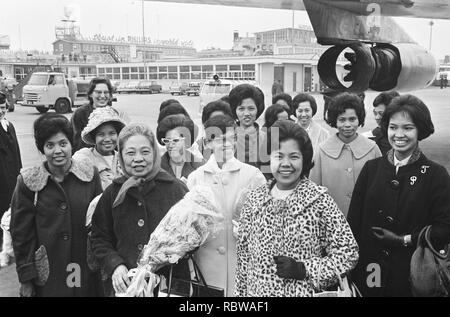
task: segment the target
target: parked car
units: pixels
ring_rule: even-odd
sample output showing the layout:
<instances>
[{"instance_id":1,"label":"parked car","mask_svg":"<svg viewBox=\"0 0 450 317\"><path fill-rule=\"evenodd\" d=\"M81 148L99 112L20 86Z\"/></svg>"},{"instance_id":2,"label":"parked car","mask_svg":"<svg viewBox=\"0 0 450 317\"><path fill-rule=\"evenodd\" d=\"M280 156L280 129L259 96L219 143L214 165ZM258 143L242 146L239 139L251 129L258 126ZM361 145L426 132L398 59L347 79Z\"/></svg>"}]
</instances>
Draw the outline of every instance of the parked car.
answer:
<instances>
[{"instance_id":1,"label":"parked car","mask_svg":"<svg viewBox=\"0 0 450 317\"><path fill-rule=\"evenodd\" d=\"M154 81L140 81L137 88L139 93L151 93L149 94L157 93L161 93L162 89L162 86L156 83L158 82Z\"/></svg>"},{"instance_id":2,"label":"parked car","mask_svg":"<svg viewBox=\"0 0 450 317\"><path fill-rule=\"evenodd\" d=\"M186 83L172 83L169 88L171 95L176 95L174 94L180 95L184 95L186 92L188 88L188 84Z\"/></svg>"},{"instance_id":3,"label":"parked car","mask_svg":"<svg viewBox=\"0 0 450 317\"><path fill-rule=\"evenodd\" d=\"M201 87L201 83L199 82L190 82L188 85L188 89L186 91L186 95L189 96L193 95L195 96L199 96L200 91Z\"/></svg>"},{"instance_id":4,"label":"parked car","mask_svg":"<svg viewBox=\"0 0 450 317\"><path fill-rule=\"evenodd\" d=\"M126 87L127 89L128 82L119 82L121 83L117 86L116 91L119 94L126 92Z\"/></svg>"}]
</instances>

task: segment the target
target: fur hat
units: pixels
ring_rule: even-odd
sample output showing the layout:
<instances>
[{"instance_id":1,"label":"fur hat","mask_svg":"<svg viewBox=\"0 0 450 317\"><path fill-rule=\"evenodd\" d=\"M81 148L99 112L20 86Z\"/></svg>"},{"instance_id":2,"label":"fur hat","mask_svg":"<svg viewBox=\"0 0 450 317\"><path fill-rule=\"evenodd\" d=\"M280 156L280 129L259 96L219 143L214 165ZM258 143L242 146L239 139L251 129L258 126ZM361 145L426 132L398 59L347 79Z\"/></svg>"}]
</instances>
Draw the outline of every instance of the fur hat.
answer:
<instances>
[{"instance_id":1,"label":"fur hat","mask_svg":"<svg viewBox=\"0 0 450 317\"><path fill-rule=\"evenodd\" d=\"M107 106L108 107L97 108L90 114L88 123L86 127L82 130L81 136L83 141L88 144L95 145L95 135L92 134L98 127L105 123L112 123L116 129L118 134L119 134L122 129L126 124L120 117L117 111L111 107Z\"/></svg>"}]
</instances>

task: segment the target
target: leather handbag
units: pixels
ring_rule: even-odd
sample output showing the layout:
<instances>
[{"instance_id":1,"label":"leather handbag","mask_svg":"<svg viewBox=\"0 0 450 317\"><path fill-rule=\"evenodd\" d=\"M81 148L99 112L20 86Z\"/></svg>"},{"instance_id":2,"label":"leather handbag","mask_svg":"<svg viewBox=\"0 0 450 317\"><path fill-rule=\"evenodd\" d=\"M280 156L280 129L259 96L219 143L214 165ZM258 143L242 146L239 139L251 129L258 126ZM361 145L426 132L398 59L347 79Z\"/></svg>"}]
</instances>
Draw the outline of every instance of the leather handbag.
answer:
<instances>
[{"instance_id":1,"label":"leather handbag","mask_svg":"<svg viewBox=\"0 0 450 317\"><path fill-rule=\"evenodd\" d=\"M410 269L410 283L413 296L420 297L450 297L450 257L448 247L444 250L437 251L430 242L430 234L431 226L427 226L422 229L418 237L417 247L411 258Z\"/></svg>"},{"instance_id":2,"label":"leather handbag","mask_svg":"<svg viewBox=\"0 0 450 317\"><path fill-rule=\"evenodd\" d=\"M224 290L221 288L210 286L206 283L205 279L192 254L187 257L192 264L194 273L194 277L190 281L179 279L173 278L172 273L173 269L173 265L171 265L168 280L166 281L167 287L166 289L161 289L160 291L161 295L169 297L224 297Z\"/></svg>"}]
</instances>

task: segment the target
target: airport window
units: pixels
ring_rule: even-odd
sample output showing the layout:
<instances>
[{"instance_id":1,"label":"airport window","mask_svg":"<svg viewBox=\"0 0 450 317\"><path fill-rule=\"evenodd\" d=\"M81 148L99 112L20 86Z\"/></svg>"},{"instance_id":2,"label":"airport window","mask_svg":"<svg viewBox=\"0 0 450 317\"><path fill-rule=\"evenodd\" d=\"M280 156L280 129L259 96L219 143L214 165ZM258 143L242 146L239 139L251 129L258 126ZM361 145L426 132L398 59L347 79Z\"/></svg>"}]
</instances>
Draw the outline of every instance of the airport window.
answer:
<instances>
[{"instance_id":1,"label":"airport window","mask_svg":"<svg viewBox=\"0 0 450 317\"><path fill-rule=\"evenodd\" d=\"M156 73L153 73L149 74L149 79L154 79L154 80L158 79L158 75Z\"/></svg>"},{"instance_id":2,"label":"airport window","mask_svg":"<svg viewBox=\"0 0 450 317\"><path fill-rule=\"evenodd\" d=\"M113 73L116 74L120 74L120 68L119 67L115 67L114 69L113 67Z\"/></svg>"},{"instance_id":3,"label":"airport window","mask_svg":"<svg viewBox=\"0 0 450 317\"><path fill-rule=\"evenodd\" d=\"M121 78L120 74L114 74L113 76L114 80L120 80L120 76Z\"/></svg>"},{"instance_id":4,"label":"airport window","mask_svg":"<svg viewBox=\"0 0 450 317\"><path fill-rule=\"evenodd\" d=\"M123 67L122 69L122 73L129 73L130 72L130 68L128 67Z\"/></svg>"},{"instance_id":5,"label":"airport window","mask_svg":"<svg viewBox=\"0 0 450 317\"><path fill-rule=\"evenodd\" d=\"M170 79L178 79L178 74L176 73L170 73L168 74L169 78Z\"/></svg>"},{"instance_id":6,"label":"airport window","mask_svg":"<svg viewBox=\"0 0 450 317\"><path fill-rule=\"evenodd\" d=\"M192 80L196 79L198 79L196 80L201 79L201 73L193 73L192 72L191 77Z\"/></svg>"},{"instance_id":7,"label":"airport window","mask_svg":"<svg viewBox=\"0 0 450 317\"><path fill-rule=\"evenodd\" d=\"M138 74L131 74L131 79L139 79Z\"/></svg>"},{"instance_id":8,"label":"airport window","mask_svg":"<svg viewBox=\"0 0 450 317\"><path fill-rule=\"evenodd\" d=\"M228 70L228 66L226 65L216 65L216 71L226 71Z\"/></svg>"},{"instance_id":9,"label":"airport window","mask_svg":"<svg viewBox=\"0 0 450 317\"><path fill-rule=\"evenodd\" d=\"M105 77L111 80L113 76L111 75L113 74L107 74Z\"/></svg>"},{"instance_id":10,"label":"airport window","mask_svg":"<svg viewBox=\"0 0 450 317\"><path fill-rule=\"evenodd\" d=\"M191 71L195 72L196 71L201 71L201 66L191 66Z\"/></svg>"},{"instance_id":11,"label":"airport window","mask_svg":"<svg viewBox=\"0 0 450 317\"><path fill-rule=\"evenodd\" d=\"M98 72L100 75L105 74L105 68L100 68L99 67Z\"/></svg>"},{"instance_id":12,"label":"airport window","mask_svg":"<svg viewBox=\"0 0 450 317\"><path fill-rule=\"evenodd\" d=\"M230 65L229 67L230 71L242 70L241 69L241 65Z\"/></svg>"},{"instance_id":13,"label":"airport window","mask_svg":"<svg viewBox=\"0 0 450 317\"><path fill-rule=\"evenodd\" d=\"M211 71L215 70L213 68L213 65L204 65L203 64L202 69L203 72Z\"/></svg>"},{"instance_id":14,"label":"airport window","mask_svg":"<svg viewBox=\"0 0 450 317\"><path fill-rule=\"evenodd\" d=\"M144 80L145 80L145 74L144 73L140 73L139 75L139 79Z\"/></svg>"},{"instance_id":15,"label":"airport window","mask_svg":"<svg viewBox=\"0 0 450 317\"><path fill-rule=\"evenodd\" d=\"M177 66L169 66L168 68L168 72L175 72L176 73L178 71Z\"/></svg>"},{"instance_id":16,"label":"airport window","mask_svg":"<svg viewBox=\"0 0 450 317\"><path fill-rule=\"evenodd\" d=\"M106 68L106 72L108 73L112 73L112 68Z\"/></svg>"},{"instance_id":17,"label":"airport window","mask_svg":"<svg viewBox=\"0 0 450 317\"><path fill-rule=\"evenodd\" d=\"M152 73L156 73L157 71L157 67L155 66L150 66L149 68L149 72Z\"/></svg>"},{"instance_id":18,"label":"airport window","mask_svg":"<svg viewBox=\"0 0 450 317\"><path fill-rule=\"evenodd\" d=\"M242 70L251 71L255 71L255 64L246 64L242 65Z\"/></svg>"},{"instance_id":19,"label":"airport window","mask_svg":"<svg viewBox=\"0 0 450 317\"><path fill-rule=\"evenodd\" d=\"M143 67L139 67L139 72L141 73L145 73L145 68Z\"/></svg>"},{"instance_id":20,"label":"airport window","mask_svg":"<svg viewBox=\"0 0 450 317\"><path fill-rule=\"evenodd\" d=\"M137 73L138 72L138 68L136 67L131 67L131 73Z\"/></svg>"},{"instance_id":21,"label":"airport window","mask_svg":"<svg viewBox=\"0 0 450 317\"><path fill-rule=\"evenodd\" d=\"M129 80L130 78L129 74L123 74L122 76L124 80Z\"/></svg>"},{"instance_id":22,"label":"airport window","mask_svg":"<svg viewBox=\"0 0 450 317\"><path fill-rule=\"evenodd\" d=\"M180 79L190 79L190 73L180 73Z\"/></svg>"},{"instance_id":23,"label":"airport window","mask_svg":"<svg viewBox=\"0 0 450 317\"><path fill-rule=\"evenodd\" d=\"M159 75L159 79L168 79L168 77L167 73L160 73Z\"/></svg>"},{"instance_id":24,"label":"airport window","mask_svg":"<svg viewBox=\"0 0 450 317\"><path fill-rule=\"evenodd\" d=\"M180 66L180 72L189 72L190 71L190 67L188 66Z\"/></svg>"},{"instance_id":25,"label":"airport window","mask_svg":"<svg viewBox=\"0 0 450 317\"><path fill-rule=\"evenodd\" d=\"M159 66L159 71L160 73L167 72L167 66Z\"/></svg>"}]
</instances>

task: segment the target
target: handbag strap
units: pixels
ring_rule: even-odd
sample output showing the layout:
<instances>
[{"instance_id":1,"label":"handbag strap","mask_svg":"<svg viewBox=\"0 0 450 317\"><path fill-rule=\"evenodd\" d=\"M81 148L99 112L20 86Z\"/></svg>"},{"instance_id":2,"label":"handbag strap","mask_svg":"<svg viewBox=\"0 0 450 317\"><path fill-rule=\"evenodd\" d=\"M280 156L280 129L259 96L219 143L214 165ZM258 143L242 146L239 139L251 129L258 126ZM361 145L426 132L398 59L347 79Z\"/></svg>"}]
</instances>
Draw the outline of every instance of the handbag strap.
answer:
<instances>
[{"instance_id":1,"label":"handbag strap","mask_svg":"<svg viewBox=\"0 0 450 317\"><path fill-rule=\"evenodd\" d=\"M209 293L209 289L205 279L192 254L188 254L187 260L192 262L196 281L204 285L208 293ZM170 267L168 283L167 290L167 297L170 297L172 287L173 267L173 263Z\"/></svg>"},{"instance_id":2,"label":"handbag strap","mask_svg":"<svg viewBox=\"0 0 450 317\"><path fill-rule=\"evenodd\" d=\"M430 238L430 234L432 226L428 225L422 229L419 235L417 246L419 246L423 238L425 248L426 247L429 248L432 253L437 257L441 259L446 259L448 255L448 249L446 253L441 253L436 250L432 244Z\"/></svg>"}]
</instances>

